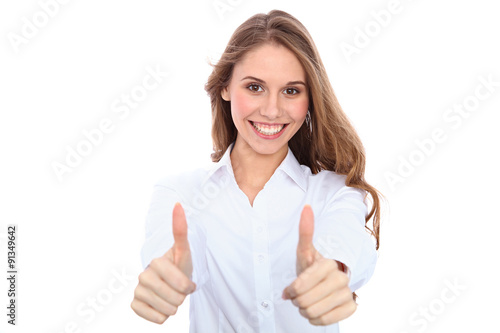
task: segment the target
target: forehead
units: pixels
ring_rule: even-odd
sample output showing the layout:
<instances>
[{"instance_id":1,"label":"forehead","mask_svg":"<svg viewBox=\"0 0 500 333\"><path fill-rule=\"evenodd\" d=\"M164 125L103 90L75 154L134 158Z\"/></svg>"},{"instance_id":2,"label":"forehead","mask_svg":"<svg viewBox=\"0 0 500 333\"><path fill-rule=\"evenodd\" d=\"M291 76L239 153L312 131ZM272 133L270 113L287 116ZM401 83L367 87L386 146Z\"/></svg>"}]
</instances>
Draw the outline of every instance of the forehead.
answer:
<instances>
[{"instance_id":1,"label":"forehead","mask_svg":"<svg viewBox=\"0 0 500 333\"><path fill-rule=\"evenodd\" d=\"M233 76L242 78L249 75L254 76L267 82L282 81L286 82L300 80L305 81L305 71L299 60L292 51L282 45L266 43L246 53L242 59L235 64Z\"/></svg>"}]
</instances>

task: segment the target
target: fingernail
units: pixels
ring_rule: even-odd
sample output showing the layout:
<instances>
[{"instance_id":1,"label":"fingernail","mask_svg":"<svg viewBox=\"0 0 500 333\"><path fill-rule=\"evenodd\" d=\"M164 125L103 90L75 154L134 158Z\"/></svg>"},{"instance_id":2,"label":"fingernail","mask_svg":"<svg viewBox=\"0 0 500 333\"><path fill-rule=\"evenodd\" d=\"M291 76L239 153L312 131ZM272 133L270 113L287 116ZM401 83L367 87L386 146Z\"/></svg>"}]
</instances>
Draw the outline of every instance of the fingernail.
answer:
<instances>
[{"instance_id":1,"label":"fingernail","mask_svg":"<svg viewBox=\"0 0 500 333\"><path fill-rule=\"evenodd\" d=\"M282 295L282 299L286 300L287 299L285 291L283 291Z\"/></svg>"}]
</instances>

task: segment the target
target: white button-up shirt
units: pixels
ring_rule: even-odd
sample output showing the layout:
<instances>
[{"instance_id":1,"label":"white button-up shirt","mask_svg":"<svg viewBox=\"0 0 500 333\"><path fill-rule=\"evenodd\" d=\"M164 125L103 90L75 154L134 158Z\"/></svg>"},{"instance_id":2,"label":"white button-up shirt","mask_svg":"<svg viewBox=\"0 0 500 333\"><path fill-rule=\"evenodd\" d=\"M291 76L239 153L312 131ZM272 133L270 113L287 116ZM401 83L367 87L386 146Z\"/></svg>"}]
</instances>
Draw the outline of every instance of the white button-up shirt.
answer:
<instances>
[{"instance_id":1,"label":"white button-up shirt","mask_svg":"<svg viewBox=\"0 0 500 333\"><path fill-rule=\"evenodd\" d=\"M300 215L305 204L311 204L314 215L314 228L313 245L325 257L342 262L347 265L351 290L355 291L369 280L373 273L377 258L373 237L365 230L365 217L367 210L363 191L345 185L345 176L325 170L313 175L308 167L299 164L289 147L287 155L261 191L256 195L252 208L248 198L236 183L230 159L233 142L219 161L209 168L200 168L164 178L155 185L151 204L146 221L146 238L141 252L143 268L148 266L152 259L163 255L174 243L172 231L172 213L175 202L180 202L185 210L188 226L188 237L193 263L193 281L198 287L190 296L190 332L260 332L273 333L338 332L338 324L323 326L311 325L308 320L300 315L299 310L291 301L281 299L283 289L296 279L296 250L298 242Z\"/></svg>"}]
</instances>

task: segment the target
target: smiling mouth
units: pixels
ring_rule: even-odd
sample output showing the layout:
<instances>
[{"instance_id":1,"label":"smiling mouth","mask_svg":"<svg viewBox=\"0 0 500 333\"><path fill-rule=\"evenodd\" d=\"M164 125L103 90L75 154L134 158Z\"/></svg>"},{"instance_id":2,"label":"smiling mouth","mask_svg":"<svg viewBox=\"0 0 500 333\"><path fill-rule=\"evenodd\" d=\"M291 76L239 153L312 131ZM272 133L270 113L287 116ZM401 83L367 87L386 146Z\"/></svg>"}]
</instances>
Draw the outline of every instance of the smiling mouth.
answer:
<instances>
[{"instance_id":1,"label":"smiling mouth","mask_svg":"<svg viewBox=\"0 0 500 333\"><path fill-rule=\"evenodd\" d=\"M267 136L275 135L281 132L288 124L268 124L257 122L250 121L251 125L260 133L264 135L269 135Z\"/></svg>"}]
</instances>

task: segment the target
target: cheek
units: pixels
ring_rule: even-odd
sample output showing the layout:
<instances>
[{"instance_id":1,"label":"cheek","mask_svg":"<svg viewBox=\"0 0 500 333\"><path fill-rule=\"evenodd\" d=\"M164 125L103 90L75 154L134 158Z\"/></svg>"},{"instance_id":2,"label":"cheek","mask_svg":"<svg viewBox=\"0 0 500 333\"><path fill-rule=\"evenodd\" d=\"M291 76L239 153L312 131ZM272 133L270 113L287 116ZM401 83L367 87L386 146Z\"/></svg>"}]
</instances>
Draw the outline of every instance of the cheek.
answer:
<instances>
[{"instance_id":1,"label":"cheek","mask_svg":"<svg viewBox=\"0 0 500 333\"><path fill-rule=\"evenodd\" d=\"M308 98L298 100L294 101L294 103L290 105L290 115L297 121L301 121L305 119L308 109L309 105L309 101Z\"/></svg>"},{"instance_id":2,"label":"cheek","mask_svg":"<svg viewBox=\"0 0 500 333\"><path fill-rule=\"evenodd\" d=\"M239 118L244 118L251 114L257 107L256 101L246 94L237 92L235 92L231 99L231 106L233 117L243 120Z\"/></svg>"}]
</instances>

